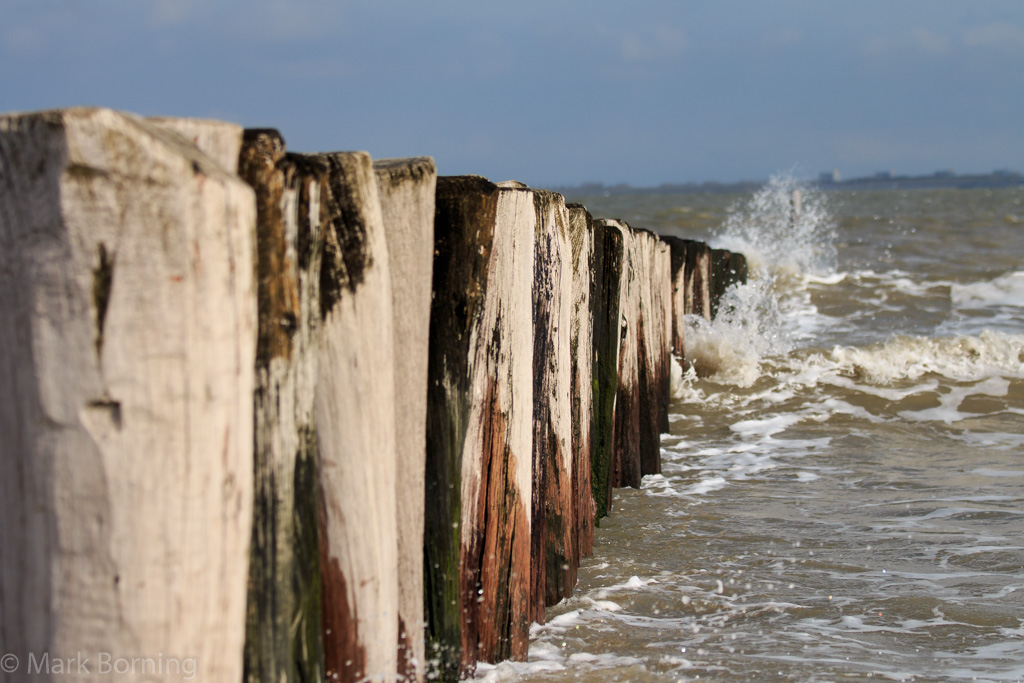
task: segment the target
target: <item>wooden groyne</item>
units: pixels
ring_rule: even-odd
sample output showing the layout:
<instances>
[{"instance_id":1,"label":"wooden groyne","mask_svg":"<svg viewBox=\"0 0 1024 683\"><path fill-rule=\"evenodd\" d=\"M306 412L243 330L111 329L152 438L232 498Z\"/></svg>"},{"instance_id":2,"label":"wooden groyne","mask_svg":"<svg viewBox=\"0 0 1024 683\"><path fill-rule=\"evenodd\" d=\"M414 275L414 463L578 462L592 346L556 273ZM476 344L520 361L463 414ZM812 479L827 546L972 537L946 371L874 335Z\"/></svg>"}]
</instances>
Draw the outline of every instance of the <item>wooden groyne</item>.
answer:
<instances>
[{"instance_id":1,"label":"wooden groyne","mask_svg":"<svg viewBox=\"0 0 1024 683\"><path fill-rule=\"evenodd\" d=\"M187 119L146 119L101 108L0 116L0 416L0 644L21 660L87 656L144 660L129 680L181 680L180 661L191 661L197 680L266 681L454 680L472 674L477 662L527 657L530 623L573 591L580 559L593 551L594 526L613 509L614 487L639 486L644 475L660 472L660 433L667 431L672 355L685 359L684 315L710 316L724 290L747 275L744 257L601 218L551 192L474 176L439 177L430 158L373 161L366 153L293 154L278 131ZM0 680L28 680L24 665Z\"/></svg>"}]
</instances>

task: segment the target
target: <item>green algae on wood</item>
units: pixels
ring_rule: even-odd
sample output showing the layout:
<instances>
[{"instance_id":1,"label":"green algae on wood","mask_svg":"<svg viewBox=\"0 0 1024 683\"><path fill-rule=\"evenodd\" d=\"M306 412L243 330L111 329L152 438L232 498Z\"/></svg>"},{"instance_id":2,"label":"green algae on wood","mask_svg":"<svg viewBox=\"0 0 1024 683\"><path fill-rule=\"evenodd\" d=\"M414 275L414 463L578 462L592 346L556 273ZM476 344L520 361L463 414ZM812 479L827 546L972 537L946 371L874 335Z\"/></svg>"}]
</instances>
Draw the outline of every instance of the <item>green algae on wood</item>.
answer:
<instances>
[{"instance_id":1,"label":"green algae on wood","mask_svg":"<svg viewBox=\"0 0 1024 683\"><path fill-rule=\"evenodd\" d=\"M476 662L526 658L529 638L532 373L531 289L533 273L534 206L528 194L514 189L502 190L482 177L438 177L435 216L434 298L432 307L428 392L425 558L426 598L429 656L435 659L434 675L449 681L473 673Z\"/></svg>"},{"instance_id":2,"label":"green algae on wood","mask_svg":"<svg viewBox=\"0 0 1024 683\"><path fill-rule=\"evenodd\" d=\"M325 164L309 157L285 153L284 139L274 130L252 130L245 133L239 159L240 172L257 193L258 354L256 368L254 455L255 493L245 654L246 681L318 681L324 677L319 514L319 458L314 416L315 380L318 362L316 336L320 327L319 287L323 232L328 216L328 170Z\"/></svg>"}]
</instances>

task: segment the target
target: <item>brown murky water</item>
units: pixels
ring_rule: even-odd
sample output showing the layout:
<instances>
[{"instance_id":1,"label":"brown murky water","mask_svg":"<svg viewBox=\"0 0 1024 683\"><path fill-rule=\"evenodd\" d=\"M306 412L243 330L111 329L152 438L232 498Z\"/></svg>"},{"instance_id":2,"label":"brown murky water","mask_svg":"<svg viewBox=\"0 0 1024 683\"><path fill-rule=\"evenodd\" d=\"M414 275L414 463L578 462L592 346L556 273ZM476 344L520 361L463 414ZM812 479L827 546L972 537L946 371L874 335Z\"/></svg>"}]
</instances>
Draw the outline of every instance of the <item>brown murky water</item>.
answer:
<instances>
[{"instance_id":1,"label":"brown murky water","mask_svg":"<svg viewBox=\"0 0 1024 683\"><path fill-rule=\"evenodd\" d=\"M536 681L847 680L1024 680L1024 189L817 194L803 189L804 213L799 225L788 224L789 181L778 181L754 197L702 195L580 198L595 215L622 217L632 224L739 249L760 264L759 277L731 299L731 317L688 329L688 362L675 381L671 433L663 437L663 475L646 477L642 489L617 491L613 515L601 521L594 556L584 562L575 596L549 610L546 626L535 626L529 662L480 668L479 679Z\"/></svg>"}]
</instances>

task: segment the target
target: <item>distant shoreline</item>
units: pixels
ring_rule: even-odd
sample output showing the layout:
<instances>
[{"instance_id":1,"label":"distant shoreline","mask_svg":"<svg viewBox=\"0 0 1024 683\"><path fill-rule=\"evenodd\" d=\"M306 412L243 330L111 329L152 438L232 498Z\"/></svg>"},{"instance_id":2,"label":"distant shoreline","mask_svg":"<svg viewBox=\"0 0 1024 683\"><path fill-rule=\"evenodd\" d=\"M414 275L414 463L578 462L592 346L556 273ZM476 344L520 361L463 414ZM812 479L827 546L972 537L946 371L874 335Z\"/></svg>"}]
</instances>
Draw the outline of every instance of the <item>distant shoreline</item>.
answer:
<instances>
[{"instance_id":1,"label":"distant shoreline","mask_svg":"<svg viewBox=\"0 0 1024 683\"><path fill-rule=\"evenodd\" d=\"M984 174L966 174L960 175L950 172L938 172L933 174L913 176L884 173L844 180L820 179L804 181L805 186L826 190L889 190L912 189L959 189L1015 187L1024 185L1024 174L1015 171L1002 170ZM767 181L742 181L730 183L706 181L701 183L665 184L654 187L636 187L623 183L609 186L602 183L590 182L575 186L554 186L549 188L565 195L580 196L589 196L710 193L741 193L752 192L764 186Z\"/></svg>"}]
</instances>

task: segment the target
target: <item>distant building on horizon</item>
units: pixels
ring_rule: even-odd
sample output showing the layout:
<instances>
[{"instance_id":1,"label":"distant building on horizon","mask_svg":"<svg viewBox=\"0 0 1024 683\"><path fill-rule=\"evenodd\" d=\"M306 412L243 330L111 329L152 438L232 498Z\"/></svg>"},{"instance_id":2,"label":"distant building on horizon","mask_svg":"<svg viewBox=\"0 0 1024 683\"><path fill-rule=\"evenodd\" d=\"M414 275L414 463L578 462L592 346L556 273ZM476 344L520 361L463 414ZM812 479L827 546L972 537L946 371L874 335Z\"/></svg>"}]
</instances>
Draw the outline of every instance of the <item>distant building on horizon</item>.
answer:
<instances>
[{"instance_id":1,"label":"distant building on horizon","mask_svg":"<svg viewBox=\"0 0 1024 683\"><path fill-rule=\"evenodd\" d=\"M841 182L841 175L838 169L834 169L827 172L823 172L819 174L819 183L824 184L837 183Z\"/></svg>"}]
</instances>

